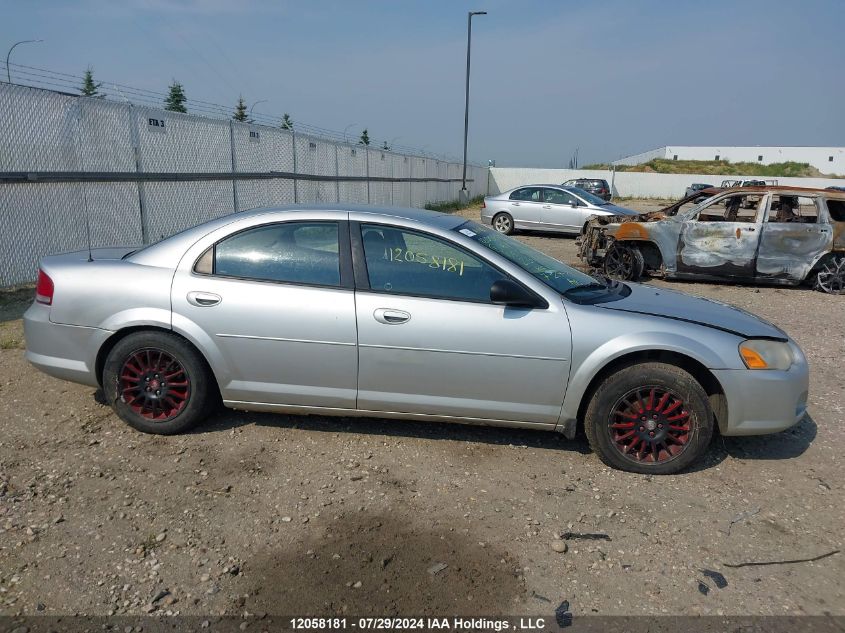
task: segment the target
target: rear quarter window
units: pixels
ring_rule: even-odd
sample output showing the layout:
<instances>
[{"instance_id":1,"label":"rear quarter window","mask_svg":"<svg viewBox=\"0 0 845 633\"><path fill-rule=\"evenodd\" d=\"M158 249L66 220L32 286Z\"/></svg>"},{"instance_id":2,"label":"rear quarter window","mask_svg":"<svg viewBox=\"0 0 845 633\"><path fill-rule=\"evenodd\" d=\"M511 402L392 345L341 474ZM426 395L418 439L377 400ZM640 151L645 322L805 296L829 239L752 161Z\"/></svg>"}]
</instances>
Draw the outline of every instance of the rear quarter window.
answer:
<instances>
[{"instance_id":1,"label":"rear quarter window","mask_svg":"<svg viewBox=\"0 0 845 633\"><path fill-rule=\"evenodd\" d=\"M836 222L845 222L845 201L841 200L835 200L827 199L827 205L828 211L831 219Z\"/></svg>"}]
</instances>

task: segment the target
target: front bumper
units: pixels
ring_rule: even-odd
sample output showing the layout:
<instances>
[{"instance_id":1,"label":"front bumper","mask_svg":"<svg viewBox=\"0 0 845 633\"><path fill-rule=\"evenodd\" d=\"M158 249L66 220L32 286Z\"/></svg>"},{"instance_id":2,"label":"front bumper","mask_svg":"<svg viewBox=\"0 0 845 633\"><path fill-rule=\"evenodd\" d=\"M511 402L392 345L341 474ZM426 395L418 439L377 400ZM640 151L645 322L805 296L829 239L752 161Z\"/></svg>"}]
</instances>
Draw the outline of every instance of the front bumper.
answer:
<instances>
[{"instance_id":1,"label":"front bumper","mask_svg":"<svg viewBox=\"0 0 845 633\"><path fill-rule=\"evenodd\" d=\"M809 367L799 349L799 357L788 371L766 370L711 370L725 392L728 410L727 423L720 424L721 434L729 436L755 435L779 432L797 424L804 416L806 411L809 385Z\"/></svg>"},{"instance_id":2,"label":"front bumper","mask_svg":"<svg viewBox=\"0 0 845 633\"><path fill-rule=\"evenodd\" d=\"M96 358L98 350L113 332L97 328L52 323L49 319L50 310L49 306L33 303L23 316L27 360L44 373L61 379L96 387L98 383L96 372Z\"/></svg>"}]
</instances>

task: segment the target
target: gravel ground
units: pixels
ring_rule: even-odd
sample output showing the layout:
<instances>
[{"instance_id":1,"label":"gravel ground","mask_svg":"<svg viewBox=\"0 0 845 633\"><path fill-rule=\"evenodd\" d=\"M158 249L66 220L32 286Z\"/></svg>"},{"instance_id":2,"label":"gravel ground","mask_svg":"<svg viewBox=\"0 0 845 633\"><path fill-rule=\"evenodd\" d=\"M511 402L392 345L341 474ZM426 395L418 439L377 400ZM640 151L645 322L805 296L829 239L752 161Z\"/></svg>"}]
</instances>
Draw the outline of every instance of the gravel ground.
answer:
<instances>
[{"instance_id":1,"label":"gravel ground","mask_svg":"<svg viewBox=\"0 0 845 633\"><path fill-rule=\"evenodd\" d=\"M135 433L95 400L93 389L52 379L31 368L23 358L21 317L32 289L2 294L0 312L0 614L257 614L550 614L562 600L569 600L573 614L845 614L845 553L813 562L732 568L725 564L814 557L843 547L843 398L845 338L845 300L802 289L657 282L664 285L731 303L764 316L789 332L805 350L813 369L809 413L800 424L781 434L755 438L715 438L706 459L693 471L670 477L637 476L608 469L590 452L582 436L570 442L553 433L393 421L222 412L197 431L176 438ZM577 263L573 239L532 234L519 238L565 261ZM608 534L608 540L567 539L565 549L556 537L562 532ZM622 203L645 210L661 206L651 200ZM477 219L477 208L463 213Z\"/></svg>"}]
</instances>

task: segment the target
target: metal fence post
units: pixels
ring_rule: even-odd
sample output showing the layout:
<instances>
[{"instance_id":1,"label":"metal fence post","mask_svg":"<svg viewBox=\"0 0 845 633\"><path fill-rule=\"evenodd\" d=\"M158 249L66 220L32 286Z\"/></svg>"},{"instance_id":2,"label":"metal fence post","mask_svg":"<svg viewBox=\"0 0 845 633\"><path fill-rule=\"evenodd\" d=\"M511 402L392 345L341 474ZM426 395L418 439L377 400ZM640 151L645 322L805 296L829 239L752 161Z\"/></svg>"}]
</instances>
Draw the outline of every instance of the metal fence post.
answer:
<instances>
[{"instance_id":1,"label":"metal fence post","mask_svg":"<svg viewBox=\"0 0 845 633\"><path fill-rule=\"evenodd\" d=\"M364 145L366 164L367 201L367 204L371 204L370 189L370 181L369 158L369 153L368 146Z\"/></svg>"},{"instance_id":2,"label":"metal fence post","mask_svg":"<svg viewBox=\"0 0 845 633\"><path fill-rule=\"evenodd\" d=\"M134 113L132 104L129 104L130 136L134 155L135 171L139 174L143 173L142 155L140 145L140 134L136 117ZM149 244L149 220L147 216L147 208L144 183L139 180L137 184L139 205L139 216L142 244Z\"/></svg>"},{"instance_id":3,"label":"metal fence post","mask_svg":"<svg viewBox=\"0 0 845 633\"><path fill-rule=\"evenodd\" d=\"M409 195L409 207L413 207L413 199L412 195L413 191L412 181L413 171L413 166L414 160L409 156L405 157L408 161L408 173Z\"/></svg>"},{"instance_id":4,"label":"metal fence post","mask_svg":"<svg viewBox=\"0 0 845 633\"><path fill-rule=\"evenodd\" d=\"M233 212L239 212L238 192L237 190L238 184L235 175L237 172L236 153L234 135L234 123L232 120L229 121L230 133L231 162L233 194Z\"/></svg>"},{"instance_id":5,"label":"metal fence post","mask_svg":"<svg viewBox=\"0 0 845 633\"><path fill-rule=\"evenodd\" d=\"M339 171L338 149L338 145L334 143L335 151L335 176L338 177L340 176ZM340 183L339 178L336 182L336 201L339 202L341 201L340 190Z\"/></svg>"},{"instance_id":6,"label":"metal fence post","mask_svg":"<svg viewBox=\"0 0 845 633\"><path fill-rule=\"evenodd\" d=\"M295 130L291 129L292 150L293 166L293 173L297 175L297 162L296 141L296 137ZM294 204L298 203L298 180L294 177Z\"/></svg>"}]
</instances>

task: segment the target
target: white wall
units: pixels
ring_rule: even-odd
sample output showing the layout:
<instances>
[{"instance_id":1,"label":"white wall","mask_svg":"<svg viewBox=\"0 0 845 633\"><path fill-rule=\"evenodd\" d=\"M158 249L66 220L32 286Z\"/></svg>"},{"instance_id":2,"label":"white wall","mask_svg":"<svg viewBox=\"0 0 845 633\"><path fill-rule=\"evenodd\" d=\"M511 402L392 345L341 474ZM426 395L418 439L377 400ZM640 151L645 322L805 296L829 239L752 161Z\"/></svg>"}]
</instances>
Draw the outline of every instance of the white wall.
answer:
<instances>
[{"instance_id":1,"label":"white wall","mask_svg":"<svg viewBox=\"0 0 845 633\"><path fill-rule=\"evenodd\" d=\"M643 163L655 158L673 159L677 154L678 160L694 160L713 161L718 156L720 160L727 160L731 162L750 162L762 164L769 164L790 161L809 164L825 174L845 174L845 147L835 147L720 146L667 146L627 157L613 162L617 164L632 165Z\"/></svg>"},{"instance_id":2,"label":"white wall","mask_svg":"<svg viewBox=\"0 0 845 633\"><path fill-rule=\"evenodd\" d=\"M612 184L613 195L617 197L632 197L678 199L684 195L687 186L693 183L706 183L719 186L723 179L761 179L761 177L751 176L643 173L639 172L616 172L615 179L610 171L597 170L542 169L491 167L488 194L493 195L519 186L533 184L559 184L573 178L603 178ZM777 178L778 184L783 185L809 187L845 186L845 179L805 178Z\"/></svg>"}]
</instances>

